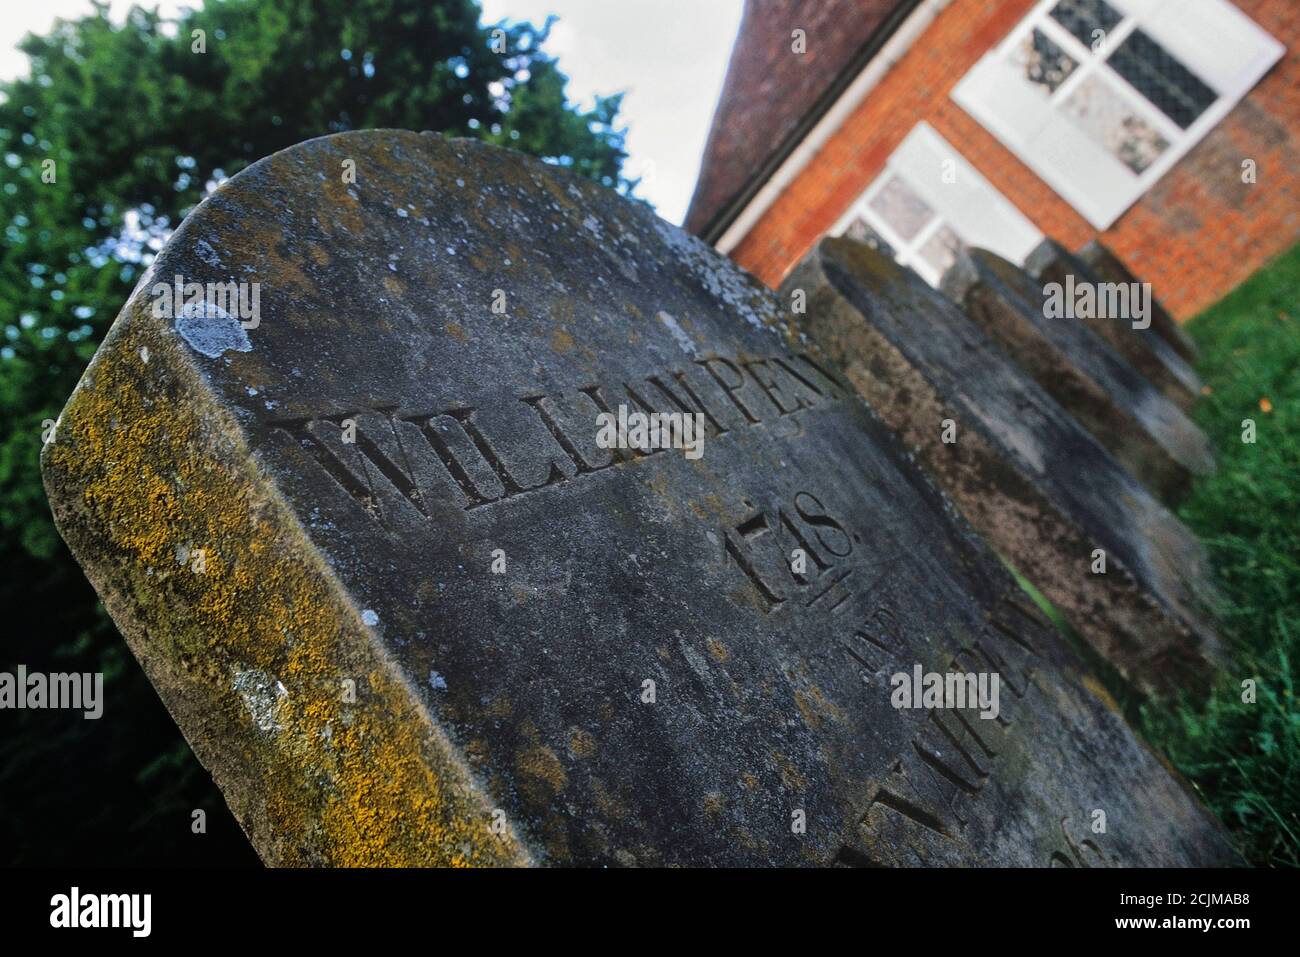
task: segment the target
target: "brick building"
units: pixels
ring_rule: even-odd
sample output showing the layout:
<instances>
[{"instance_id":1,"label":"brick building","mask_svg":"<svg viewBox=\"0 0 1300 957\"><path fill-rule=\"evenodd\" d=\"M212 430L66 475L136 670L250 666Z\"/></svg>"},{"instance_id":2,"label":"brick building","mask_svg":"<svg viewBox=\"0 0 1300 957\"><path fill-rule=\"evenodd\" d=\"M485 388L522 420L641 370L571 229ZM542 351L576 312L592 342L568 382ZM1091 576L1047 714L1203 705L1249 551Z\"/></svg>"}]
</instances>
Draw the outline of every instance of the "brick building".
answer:
<instances>
[{"instance_id":1,"label":"brick building","mask_svg":"<svg viewBox=\"0 0 1300 957\"><path fill-rule=\"evenodd\" d=\"M1099 237L1183 320L1214 301L1300 237L1300 66L1295 55L1300 28L1299 0L748 0L685 225L774 287L822 234L847 232L888 249L932 282L938 281L956 243L988 247L1020 263L1044 235L1075 249Z\"/></svg>"}]
</instances>

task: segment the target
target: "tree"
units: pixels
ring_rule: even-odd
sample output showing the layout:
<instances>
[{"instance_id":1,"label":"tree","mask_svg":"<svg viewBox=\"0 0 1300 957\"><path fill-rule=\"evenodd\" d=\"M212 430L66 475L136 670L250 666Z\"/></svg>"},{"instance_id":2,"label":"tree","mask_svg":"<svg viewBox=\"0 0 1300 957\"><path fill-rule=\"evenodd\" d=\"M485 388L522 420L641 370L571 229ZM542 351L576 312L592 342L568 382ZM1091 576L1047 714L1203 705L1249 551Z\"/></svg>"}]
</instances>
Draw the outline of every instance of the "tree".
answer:
<instances>
[{"instance_id":1,"label":"tree","mask_svg":"<svg viewBox=\"0 0 1300 957\"><path fill-rule=\"evenodd\" d=\"M0 845L10 849L11 861L58 858L69 861L194 861L193 843L185 844L191 808L206 807L214 859L248 859L227 814L56 534L39 480L38 458L45 425L56 416L123 301L173 227L221 180L269 153L315 136L349 129L395 127L474 137L537 155L628 194L636 185L621 176L624 132L616 126L621 95L599 98L589 110L568 103L565 77L543 47L550 24L506 23L482 27L474 0L209 0L205 8L168 20L137 6L119 27L109 20L106 3L81 20L57 22L47 36L28 36L20 46L31 58L31 75L0 85L0 226L5 230L0 273L0 607L31 611L28 624L11 621L4 668L23 663L35 671L105 671L105 694L116 717L112 723L62 719L20 712L20 731L0 742ZM85 776L106 790L89 828L74 826L89 799Z\"/></svg>"}]
</instances>

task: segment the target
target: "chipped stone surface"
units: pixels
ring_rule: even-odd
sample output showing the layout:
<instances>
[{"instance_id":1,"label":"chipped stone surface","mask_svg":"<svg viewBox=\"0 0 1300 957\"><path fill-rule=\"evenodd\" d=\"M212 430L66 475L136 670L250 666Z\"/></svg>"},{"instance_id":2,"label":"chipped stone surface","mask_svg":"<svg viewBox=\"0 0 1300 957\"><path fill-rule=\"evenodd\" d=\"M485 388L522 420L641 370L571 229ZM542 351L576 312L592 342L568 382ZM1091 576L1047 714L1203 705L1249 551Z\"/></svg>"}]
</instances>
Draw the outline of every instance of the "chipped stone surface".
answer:
<instances>
[{"instance_id":1,"label":"chipped stone surface","mask_svg":"<svg viewBox=\"0 0 1300 957\"><path fill-rule=\"evenodd\" d=\"M1020 268L992 252L975 248L962 256L943 278L942 290L1041 387L1057 401L1147 487L1166 500L1175 501L1188 491L1192 478L1213 472L1215 465L1207 436L1172 402L1163 395L1077 317L1045 315L1043 286Z\"/></svg>"},{"instance_id":2,"label":"chipped stone surface","mask_svg":"<svg viewBox=\"0 0 1300 957\"><path fill-rule=\"evenodd\" d=\"M1136 330L1128 318L1101 317L1084 318L1089 328L1113 346L1132 367L1147 378L1165 395L1185 410L1190 409L1200 394L1202 383L1195 371L1156 330L1153 307L1152 326ZM1071 276L1075 284L1086 282L1099 284L1107 281L1079 258L1051 239L1046 239L1030 253L1025 265L1026 270L1042 283L1060 283L1063 287Z\"/></svg>"},{"instance_id":3,"label":"chipped stone surface","mask_svg":"<svg viewBox=\"0 0 1300 957\"><path fill-rule=\"evenodd\" d=\"M1191 533L943 295L885 255L852 240L828 239L820 243L783 285L784 296L801 287L808 297L807 334L839 365L862 394L917 455L971 523L1061 611L1092 648L1141 690L1201 684L1221 655L1219 641L1205 620L1205 607L1213 600L1204 552ZM1106 574L1091 572L1096 548L1106 553ZM957 425L956 442L943 442L943 421L950 419Z\"/></svg>"},{"instance_id":4,"label":"chipped stone surface","mask_svg":"<svg viewBox=\"0 0 1300 957\"><path fill-rule=\"evenodd\" d=\"M208 356L151 314L143 291L129 301L68 404L42 465L58 525L151 678L265 860L277 864L1215 864L1237 860L1220 831L1177 779L1139 744L1068 648L832 368L788 336L776 298L730 263L633 202L522 156L466 141L388 131L344 134L299 144L235 175L187 219L158 258L158 275L261 282L261 324L248 332L252 349ZM600 404L673 409L673 399L707 414L704 456L598 448L594 440ZM1002 674L1001 715L891 707L891 673L948 667ZM177 545L206 549L206 575L175 562ZM1106 810L1108 833L1091 834L1093 810ZM339 182L343 159L356 161L357 183ZM789 563L797 546L809 563L797 576ZM493 312L494 290L505 291L509 313Z\"/></svg>"},{"instance_id":5,"label":"chipped stone surface","mask_svg":"<svg viewBox=\"0 0 1300 957\"><path fill-rule=\"evenodd\" d=\"M209 358L218 358L228 351L247 352L252 349L252 344L240 321L214 302L182 306L175 321L175 330L193 350Z\"/></svg>"},{"instance_id":6,"label":"chipped stone surface","mask_svg":"<svg viewBox=\"0 0 1300 957\"><path fill-rule=\"evenodd\" d=\"M278 708L287 692L282 683L260 670L236 671L232 684L243 700L258 729L264 732L277 732L281 730L278 718Z\"/></svg>"},{"instance_id":7,"label":"chipped stone surface","mask_svg":"<svg viewBox=\"0 0 1300 957\"><path fill-rule=\"evenodd\" d=\"M1140 282L1111 250L1096 240L1092 240L1076 253L1079 259L1084 263L1103 281L1119 283ZM1182 327L1154 297L1152 303L1152 329L1159 335L1188 363L1194 363L1199 352L1192 339Z\"/></svg>"}]
</instances>

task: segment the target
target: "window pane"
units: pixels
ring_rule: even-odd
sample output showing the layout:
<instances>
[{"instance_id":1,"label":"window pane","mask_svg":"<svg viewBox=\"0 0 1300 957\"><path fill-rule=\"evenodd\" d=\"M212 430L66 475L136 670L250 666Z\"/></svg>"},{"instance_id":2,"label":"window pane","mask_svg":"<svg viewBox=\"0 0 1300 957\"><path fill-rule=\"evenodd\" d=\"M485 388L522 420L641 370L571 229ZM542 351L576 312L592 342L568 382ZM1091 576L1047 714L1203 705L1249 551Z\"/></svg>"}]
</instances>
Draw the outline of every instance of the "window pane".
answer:
<instances>
[{"instance_id":1,"label":"window pane","mask_svg":"<svg viewBox=\"0 0 1300 957\"><path fill-rule=\"evenodd\" d=\"M1049 94L1055 91L1076 67L1077 63L1037 27L1011 52L1011 62L1025 77L1029 82L1041 87Z\"/></svg>"},{"instance_id":2,"label":"window pane","mask_svg":"<svg viewBox=\"0 0 1300 957\"><path fill-rule=\"evenodd\" d=\"M934 215L931 209L898 175L891 175L888 181L868 204L903 240L911 240Z\"/></svg>"},{"instance_id":3,"label":"window pane","mask_svg":"<svg viewBox=\"0 0 1300 957\"><path fill-rule=\"evenodd\" d=\"M854 219L845 230L843 235L847 238L864 243L886 255L894 257L896 252L889 243L863 218L859 217Z\"/></svg>"},{"instance_id":4,"label":"window pane","mask_svg":"<svg viewBox=\"0 0 1300 957\"><path fill-rule=\"evenodd\" d=\"M1061 0L1049 15L1060 24L1085 46L1092 48L1098 38L1095 32L1099 30L1104 34L1108 34L1122 19L1121 15L1104 0Z\"/></svg>"},{"instance_id":5,"label":"window pane","mask_svg":"<svg viewBox=\"0 0 1300 957\"><path fill-rule=\"evenodd\" d=\"M1130 103L1099 77L1095 75L1087 78L1074 90L1063 105L1064 114L1135 173L1140 173L1151 165L1171 144L1133 109Z\"/></svg>"},{"instance_id":6,"label":"window pane","mask_svg":"<svg viewBox=\"0 0 1300 957\"><path fill-rule=\"evenodd\" d=\"M1140 29L1134 31L1107 61L1110 66L1180 127L1185 129L1215 101L1218 94Z\"/></svg>"},{"instance_id":7,"label":"window pane","mask_svg":"<svg viewBox=\"0 0 1300 957\"><path fill-rule=\"evenodd\" d=\"M959 236L945 223L929 238L919 251L920 257L935 269L940 277L954 264L956 251L963 246Z\"/></svg>"}]
</instances>

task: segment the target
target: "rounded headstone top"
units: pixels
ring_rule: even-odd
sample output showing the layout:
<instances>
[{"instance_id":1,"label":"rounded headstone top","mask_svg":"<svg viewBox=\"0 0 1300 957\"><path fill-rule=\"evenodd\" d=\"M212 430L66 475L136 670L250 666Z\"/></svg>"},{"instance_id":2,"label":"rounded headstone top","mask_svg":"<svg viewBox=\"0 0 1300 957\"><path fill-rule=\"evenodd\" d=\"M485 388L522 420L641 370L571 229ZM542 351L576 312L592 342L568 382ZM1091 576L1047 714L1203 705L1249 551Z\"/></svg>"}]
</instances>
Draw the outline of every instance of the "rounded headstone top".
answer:
<instances>
[{"instance_id":1,"label":"rounded headstone top","mask_svg":"<svg viewBox=\"0 0 1300 957\"><path fill-rule=\"evenodd\" d=\"M164 283L256 284L256 316L245 318L229 305L191 309L175 318L174 329L194 351L199 368L251 414L292 414L294 404L327 382L332 399L393 405L473 388L492 378L525 376L539 388L570 381L595 367L616 372L623 358L664 363L699 357L708 352L747 353L775 348L782 314L770 291L699 240L611 190L519 153L434 134L386 130L336 134L305 142L265 158L229 179L188 217L137 288L137 298Z\"/></svg>"}]
</instances>

